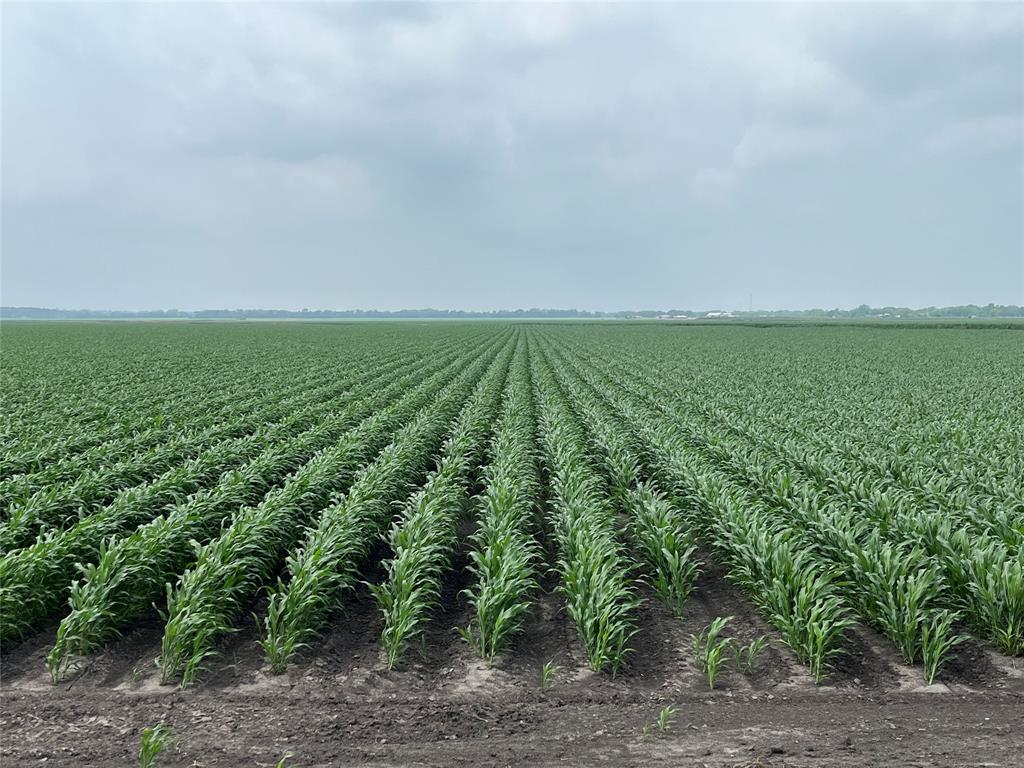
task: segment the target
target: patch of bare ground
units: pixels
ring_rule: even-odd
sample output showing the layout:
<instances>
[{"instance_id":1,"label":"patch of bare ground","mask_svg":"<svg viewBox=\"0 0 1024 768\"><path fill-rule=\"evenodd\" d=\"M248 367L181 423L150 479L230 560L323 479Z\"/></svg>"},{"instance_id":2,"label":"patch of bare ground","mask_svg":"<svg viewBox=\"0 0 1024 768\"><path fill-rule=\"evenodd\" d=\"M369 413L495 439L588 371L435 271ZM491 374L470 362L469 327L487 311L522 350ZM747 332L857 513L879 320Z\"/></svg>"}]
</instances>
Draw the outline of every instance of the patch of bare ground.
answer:
<instances>
[{"instance_id":1,"label":"patch of bare ground","mask_svg":"<svg viewBox=\"0 0 1024 768\"><path fill-rule=\"evenodd\" d=\"M7 687L13 685L24 687L31 687L35 685L50 686L50 679L46 669L46 657L52 646L59 624L59 620L52 620L36 631L15 642L9 644L0 651L0 685Z\"/></svg>"},{"instance_id":2,"label":"patch of bare ground","mask_svg":"<svg viewBox=\"0 0 1024 768\"><path fill-rule=\"evenodd\" d=\"M707 628L715 618L726 616L733 617L723 632L723 636L732 637L740 645L746 645L760 637L766 637L769 643L756 661L751 673L743 675L727 670L720 685L727 686L741 679L752 690L767 690L795 677L806 678L806 672L787 645L779 638L778 634L757 612L756 608L743 592L726 578L726 569L705 550L695 554L701 562L701 572L692 595L687 602L683 614L677 621L686 640L685 657L698 676L699 685L706 688L706 679L694 663L691 637Z\"/></svg>"},{"instance_id":3,"label":"patch of bare ground","mask_svg":"<svg viewBox=\"0 0 1024 768\"><path fill-rule=\"evenodd\" d=\"M727 691L666 695L557 685L547 692L504 690L498 694L446 695L420 690L381 688L371 692L301 684L278 691L177 690L132 696L102 688L79 688L56 695L39 691L6 691L1 719L4 764L75 766L131 764L142 728L160 721L172 726L178 739L161 761L161 766L234 766L271 765L289 751L300 766L359 765L385 766L552 765L574 764L751 766L1015 765L1024 743L1020 728L1021 697L1004 692L940 696L906 693L877 694L794 692L769 699L762 695ZM667 730L645 729L669 703L676 708Z\"/></svg>"},{"instance_id":4,"label":"patch of bare ground","mask_svg":"<svg viewBox=\"0 0 1024 768\"><path fill-rule=\"evenodd\" d=\"M955 647L948 662L941 669L939 678L948 685L974 688L981 687L994 687L1005 683L1006 674L993 662L992 657L975 637L969 635L964 642Z\"/></svg>"},{"instance_id":5,"label":"patch of bare ground","mask_svg":"<svg viewBox=\"0 0 1024 768\"><path fill-rule=\"evenodd\" d=\"M890 688L913 688L924 684L921 672L904 664L897 650L890 641L871 627L858 623L846 632L841 652L834 660L826 680L827 684L845 688L885 689Z\"/></svg>"}]
</instances>

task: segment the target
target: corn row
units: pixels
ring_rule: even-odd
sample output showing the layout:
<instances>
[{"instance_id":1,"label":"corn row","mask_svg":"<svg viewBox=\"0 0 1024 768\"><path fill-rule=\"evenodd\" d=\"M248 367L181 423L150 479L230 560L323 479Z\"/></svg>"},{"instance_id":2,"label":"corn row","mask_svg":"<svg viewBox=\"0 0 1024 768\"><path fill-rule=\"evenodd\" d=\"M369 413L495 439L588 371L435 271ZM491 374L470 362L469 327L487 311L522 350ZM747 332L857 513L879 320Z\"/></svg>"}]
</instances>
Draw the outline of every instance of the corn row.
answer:
<instances>
[{"instance_id":1,"label":"corn row","mask_svg":"<svg viewBox=\"0 0 1024 768\"><path fill-rule=\"evenodd\" d=\"M426 368L395 378L408 365L395 370L389 365L354 390L346 407L333 414L327 413L314 428L270 448L239 470L227 472L214 487L201 491L107 549L98 562L83 569L84 580L72 584L70 596L71 613L60 623L55 644L46 661L55 682L63 676L73 654L86 654L115 635L159 598L165 582L173 579L194 561L196 543L204 543L214 536L225 517L236 510L255 503L283 479L354 426L388 404L420 378L446 366L454 355L437 358Z\"/></svg>"},{"instance_id":2,"label":"corn row","mask_svg":"<svg viewBox=\"0 0 1024 768\"><path fill-rule=\"evenodd\" d=\"M806 349L828 339L832 333L801 332L801 345L758 344L746 346L743 357L709 359L707 366L730 383L728 387L716 387L703 399L733 414L747 412L763 431L766 424L777 440L791 434L812 447L823 444L832 456L849 455L863 467L857 474L877 474L927 494L969 494L961 499L992 497L998 505L1022 500L1024 433L1016 427L1024 417L1024 393L1014 364L1019 362L1019 349L1004 358L985 356L1001 345L1009 352L1013 341L979 337L957 336L935 331L927 347L887 343L901 337L874 333L870 350L855 344L824 368L811 367ZM647 356L632 348L623 361L637 360L678 393L694 388L677 385L696 368L676 355ZM986 375L1000 369L1010 375Z\"/></svg>"},{"instance_id":3,"label":"corn row","mask_svg":"<svg viewBox=\"0 0 1024 768\"><path fill-rule=\"evenodd\" d=\"M953 648L964 639L952 628L958 617L957 612L948 608L948 599L940 565L920 548L902 540L888 541L882 532L870 526L844 502L831 502L810 483L799 483L786 466L765 459L757 450L728 438L709 443L701 437L690 442L691 449L709 456L761 503L779 526L783 525L801 542L813 548L822 560L835 565L850 588L850 598L860 616L892 639L908 663L923 663L926 680L932 682Z\"/></svg>"},{"instance_id":4,"label":"corn row","mask_svg":"<svg viewBox=\"0 0 1024 768\"><path fill-rule=\"evenodd\" d=\"M972 629L1010 655L1024 654L1024 555L1008 525L1020 525L1007 517L1008 527L997 532L970 519L970 512L946 507L935 510L916 508L915 501L865 484L851 484L847 495L820 489L811 478L826 471L806 461L800 465L805 480L792 482L789 494L807 500L801 502L820 512L810 522L818 524L808 532L824 541L835 542L831 554L849 564L854 582L860 584L862 613L894 639L909 662L924 659L927 672L935 667L934 659L960 641L951 628L960 615ZM772 485L766 478L784 471L770 467L753 472L753 465L744 471L752 485L770 496ZM787 496L777 502L792 505ZM736 460L752 454L746 450Z\"/></svg>"},{"instance_id":5,"label":"corn row","mask_svg":"<svg viewBox=\"0 0 1024 768\"><path fill-rule=\"evenodd\" d=\"M441 580L457 544L457 527L466 506L468 485L473 470L481 461L494 420L499 409L513 351L522 359L521 343L517 342L477 387L470 401L459 416L444 446L443 455L437 470L422 488L406 504L387 537L394 555L385 563L386 577L383 583L373 586L373 592L384 618L381 640L389 669L393 668L412 640L420 633L428 611L435 606L440 594ZM351 515L351 505L345 511Z\"/></svg>"},{"instance_id":6,"label":"corn row","mask_svg":"<svg viewBox=\"0 0 1024 768\"><path fill-rule=\"evenodd\" d=\"M39 432L38 445L31 447L24 445L16 452L9 451L0 457L0 479L17 481L33 474L50 471L56 466L74 478L85 463L107 464L155 444L199 421L211 423L231 420L237 412L237 406L252 399L251 393L260 393L259 399L270 402L306 388L321 386L325 381L323 369L314 369L297 380L291 376L282 378L270 367L264 371L257 367L245 370L217 364L215 359L210 361L211 368L203 373L203 397L197 400L187 395L188 381L177 381L173 387L162 393L141 394L128 389L102 412L83 420L82 416L54 406L67 405L66 388L54 387L55 395L44 412L56 420L32 418L30 424ZM121 389L128 372L121 370L117 380L107 387L95 386L104 394ZM196 360L192 360L187 374L177 375L193 377L200 375ZM77 433L59 437L69 424L78 428ZM102 428L96 428L94 422L113 422ZM83 374L87 380L95 381L95 373ZM33 399L40 397L38 392L33 392ZM165 370L163 379L171 378Z\"/></svg>"},{"instance_id":7,"label":"corn row","mask_svg":"<svg viewBox=\"0 0 1024 768\"><path fill-rule=\"evenodd\" d=\"M1024 555L1008 528L996 533L983 524L974 524L965 510L916 508L915 501L863 484L852 484L847 496L819 488L811 478L826 471L817 466L813 473L801 464L805 480L796 481L797 474L770 466L762 468L749 450L737 452L736 462L752 461L743 471L751 486L771 497L773 477L785 474L790 487L786 496L777 497L777 504L792 507L794 497L815 514L807 514L800 505L794 509L812 526L807 533L832 545L831 555L849 566L852 580L860 587L862 614L896 641L908 663L923 659L929 676L936 660L960 640L951 628L960 615L973 630L1008 654L1024 654Z\"/></svg>"},{"instance_id":8,"label":"corn row","mask_svg":"<svg viewBox=\"0 0 1024 768\"><path fill-rule=\"evenodd\" d=\"M792 506L788 496L773 494L774 476L784 476L788 495L799 498L814 514L798 518L818 526L807 531L814 538L846 539L831 554L848 567L848 575L858 588L862 615L892 637L908 661L923 660L927 677L933 677L940 661L962 638L952 628L959 615L980 636L1011 655L1024 653L1024 502L1012 486L973 475L974 465L959 464L944 475L932 457L915 450L912 464L901 451L878 456L854 452L849 441L836 445L790 426L800 420L787 413L781 420L786 432L801 439L771 439L762 428L763 423L717 410L716 420L729 428L712 446L704 438L702 447L740 480L783 507ZM849 517L872 520L872 530L863 530L858 538L835 530L836 525L851 526ZM653 375L648 381L661 403L669 403L677 393ZM766 449L780 452L780 459L764 455ZM739 439L751 441L756 448L739 444Z\"/></svg>"},{"instance_id":9,"label":"corn row","mask_svg":"<svg viewBox=\"0 0 1024 768\"><path fill-rule=\"evenodd\" d=\"M117 491L165 471L175 463L195 454L215 441L243 434L247 425L257 421L274 421L282 418L295 408L304 404L328 401L344 394L344 390L358 380L356 373L323 381L323 372L315 372L279 390L241 399L190 424L188 428L178 433L163 429L150 429L123 447L105 443L90 451L63 459L34 472L0 481L0 505L13 507L9 516L12 522L20 515L30 514L42 524L57 524L62 514L80 512L110 499ZM392 354L385 363L399 363L403 357ZM0 549L5 541L5 526L0 531ZM141 442L144 450L130 451ZM119 449L129 449L128 455L120 455Z\"/></svg>"},{"instance_id":10,"label":"corn row","mask_svg":"<svg viewBox=\"0 0 1024 768\"><path fill-rule=\"evenodd\" d=\"M948 601L940 564L920 547L901 540L890 540L866 518L845 504L831 504L821 499L814 489L796 482L786 469L775 470L751 457L750 450L735 448L729 459L733 472L775 517L796 533L799 539L816 550L821 557L837 565L848 583L850 599L863 619L876 626L896 644L906 663L924 663L926 680L932 682L953 647L964 639L952 629L959 615L946 607ZM740 468L745 455L751 462ZM726 450L724 442L715 450Z\"/></svg>"},{"instance_id":11,"label":"corn row","mask_svg":"<svg viewBox=\"0 0 1024 768\"><path fill-rule=\"evenodd\" d=\"M825 675L832 660L840 653L844 633L852 624L851 611L841 596L838 568L814 558L813 553L792 540L792 530L780 528L772 515L698 461L680 436L677 423L668 420L642 396L621 382L608 380L606 396L651 447L657 460L656 476L687 509L687 523L729 569L729 578L743 588L818 681ZM592 368L600 369L599 364L590 360Z\"/></svg>"},{"instance_id":12,"label":"corn row","mask_svg":"<svg viewBox=\"0 0 1024 768\"><path fill-rule=\"evenodd\" d=\"M591 667L596 671L608 669L614 674L624 663L629 650L628 643L635 631L635 612L638 600L630 584L628 562L616 537L616 522L599 474L590 463L582 430L564 395L560 390L549 365L532 355L536 399L539 405L539 421L545 461L549 473L552 495L553 529L558 548L558 568L562 577L561 590L566 599L567 610L583 641Z\"/></svg>"},{"instance_id":13,"label":"corn row","mask_svg":"<svg viewBox=\"0 0 1024 768\"><path fill-rule=\"evenodd\" d=\"M924 662L926 679L933 680L951 648L961 640L951 629L957 615L944 607L944 590L939 568L921 549L885 540L877 529L872 530L848 510L820 503L811 489L798 492L799 487L785 470L771 471L739 447L726 440L704 449L712 455L717 453L725 468L724 477L735 476L737 498L746 498L748 504L756 504L798 544L809 547L821 562L834 565L847 587L847 595L861 617L876 626L894 641L908 663ZM700 455L701 449L691 444L690 451Z\"/></svg>"},{"instance_id":14,"label":"corn row","mask_svg":"<svg viewBox=\"0 0 1024 768\"><path fill-rule=\"evenodd\" d=\"M112 503L66 530L51 530L33 544L0 557L0 615L4 616L0 629L0 642L4 643L23 635L55 611L67 598L75 564L93 562L103 556L109 539L151 520L164 509L213 482L226 471L253 458L266 448L268 441L266 430L224 443L194 459L165 473L147 485L129 489L118 495Z\"/></svg>"},{"instance_id":15,"label":"corn row","mask_svg":"<svg viewBox=\"0 0 1024 768\"><path fill-rule=\"evenodd\" d=\"M841 653L844 633L853 623L850 609L842 596L841 569L819 559L794 537L793 529L781 525L771 512L694 459L685 444L669 429L659 428L656 423L645 425L648 430L659 430L653 434L665 470L676 482L675 493L691 507L690 523L729 569L728 577L746 591L769 621L780 630L783 637L817 681L825 676L833 660Z\"/></svg>"},{"instance_id":16,"label":"corn row","mask_svg":"<svg viewBox=\"0 0 1024 768\"><path fill-rule=\"evenodd\" d=\"M469 626L459 631L480 656L489 660L504 650L521 627L537 587L537 571L539 546L533 534L533 511L540 494L538 462L534 446L536 422L527 352L518 355L508 393L491 449L493 460L484 471L485 490L480 500L478 530L474 533L469 568L476 581L465 593L473 610L473 619Z\"/></svg>"},{"instance_id":17,"label":"corn row","mask_svg":"<svg viewBox=\"0 0 1024 768\"><path fill-rule=\"evenodd\" d=\"M759 402L757 395L765 394L760 389L735 395L736 408L715 403L721 398L704 398L699 407L708 419L711 434L732 435L771 448L783 448L788 456L809 455L822 471L815 474L819 481L845 493L850 485L866 483L884 486L889 494L907 495L915 507L945 506L949 512L966 511L978 507L992 513L1021 502L1019 461L1015 462L1005 439L982 451L968 454L962 434L929 436L915 433L899 444L887 444L874 451L864 435L877 436L894 420L887 413L884 424L857 422L840 426L830 422L824 430L808 416L807 403L794 400ZM685 370L637 355L625 358L645 367L645 385L669 402L680 402L685 410L696 405L688 389L677 385ZM844 392L844 399L852 400L844 411L861 415L872 406L857 400L858 391ZM953 454L934 450L936 441L943 446L956 441L959 449ZM997 477L988 473L986 465L996 457L1001 462ZM834 420L841 412L832 412L827 417ZM833 439L841 430L843 441Z\"/></svg>"},{"instance_id":18,"label":"corn row","mask_svg":"<svg viewBox=\"0 0 1024 768\"><path fill-rule=\"evenodd\" d=\"M238 512L228 530L201 550L194 567L184 573L176 588L167 587L168 611L160 661L163 678L168 681L180 677L184 685L193 681L205 659L215 653L214 639L230 631L239 613L284 562L286 554L298 543L304 525L338 493L344 489L358 468L386 445L391 434L431 400L431 395L450 373L444 371L425 380L394 405L377 413L334 447L317 455L283 486L271 492L260 505ZM474 351L475 361L455 380L460 383L479 374L505 338L483 351Z\"/></svg>"},{"instance_id":19,"label":"corn row","mask_svg":"<svg viewBox=\"0 0 1024 768\"><path fill-rule=\"evenodd\" d=\"M30 543L40 531L66 527L62 523L65 516L87 516L91 509L109 502L120 492L132 486L145 485L153 475L164 472L225 440L252 433L255 426L282 418L286 428L296 424L307 425L313 423L325 404L344 394L345 386L330 385L274 403L257 413L240 415L230 422L212 426L190 435L181 435L129 461L85 473L70 485L44 489L15 505L8 520L0 526L0 550L10 551Z\"/></svg>"},{"instance_id":20,"label":"corn row","mask_svg":"<svg viewBox=\"0 0 1024 768\"><path fill-rule=\"evenodd\" d=\"M299 550L288 558L288 582L281 581L271 597L265 624L265 637L261 642L272 670L282 672L291 657L320 631L340 604L344 592L354 584L356 573L371 545L385 530L391 519L391 504L408 493L408 488L427 472L431 458L475 384L475 377L463 377L441 392L430 406L400 432L378 459L362 471L345 497L322 511L317 526L309 532ZM491 376L507 367L507 351L491 364Z\"/></svg>"},{"instance_id":21,"label":"corn row","mask_svg":"<svg viewBox=\"0 0 1024 768\"><path fill-rule=\"evenodd\" d=\"M850 589L848 595L860 616L877 627L893 640L908 663L923 662L926 679L931 683L952 650L963 638L952 629L959 615L945 606L948 602L939 564L920 549L900 540L888 542L877 528L871 528L844 504L831 502L810 483L798 483L786 466L763 456L757 449L741 444L731 437L709 441L703 433L683 431L689 452L704 456L739 484L733 493L764 508L777 528L810 549L818 560L835 568ZM651 407L679 417L680 412L661 397L648 397Z\"/></svg>"},{"instance_id":22,"label":"corn row","mask_svg":"<svg viewBox=\"0 0 1024 768\"><path fill-rule=\"evenodd\" d=\"M111 446L144 444L147 434L160 433L171 424L164 414L175 412L187 399L176 392L139 397L137 393L128 392L105 412L85 419L74 413L66 398L69 387L54 386L54 400L48 400L37 392L32 392L37 404L48 403L46 408L33 414L22 410L21 415L33 428L36 444L31 444L28 435L22 435L17 445L6 449L0 459L0 477L3 481L44 470L52 464L85 451ZM238 383L237 371L223 368L206 379L209 392L220 393L203 400L203 409L216 410L237 401L241 391L252 391ZM97 429L91 427L105 418L115 420L109 427ZM79 432L60 437L69 422L78 427ZM125 411L140 415L135 421L125 421ZM7 403L13 413L17 404ZM153 413L161 414L154 418Z\"/></svg>"},{"instance_id":23,"label":"corn row","mask_svg":"<svg viewBox=\"0 0 1024 768\"><path fill-rule=\"evenodd\" d=\"M600 457L610 484L612 500L627 513L630 529L647 572L647 577L661 601L677 616L681 616L687 599L692 591L700 570L694 556L696 544L680 512L658 488L653 480L642 480L641 470L650 460L645 449L622 421L619 414L600 398L600 390L579 371L571 360L554 350L556 374L585 417L587 426L599 450ZM565 378L574 373L572 383Z\"/></svg>"},{"instance_id":24,"label":"corn row","mask_svg":"<svg viewBox=\"0 0 1024 768\"><path fill-rule=\"evenodd\" d=\"M145 433L173 434L213 415L216 420L227 420L236 403L262 392L265 399L287 396L292 390L315 387L340 370L374 367L381 359L382 341L389 357L417 357L432 346L476 344L492 331L482 327L462 327L455 336L443 329L418 328L410 332L374 331L367 328L262 326L245 328L222 325L182 327L133 326L78 328L71 325L51 330L38 329L5 336L5 352L18 355L18 366L7 366L1 373L6 406L0 417L0 430L12 437L0 455L0 477L41 470L66 458L102 447L126 456L134 452L131 445ZM45 351L55 334L66 338L60 349ZM144 436L136 449L150 444ZM61 365L51 365L56 351Z\"/></svg>"}]
</instances>

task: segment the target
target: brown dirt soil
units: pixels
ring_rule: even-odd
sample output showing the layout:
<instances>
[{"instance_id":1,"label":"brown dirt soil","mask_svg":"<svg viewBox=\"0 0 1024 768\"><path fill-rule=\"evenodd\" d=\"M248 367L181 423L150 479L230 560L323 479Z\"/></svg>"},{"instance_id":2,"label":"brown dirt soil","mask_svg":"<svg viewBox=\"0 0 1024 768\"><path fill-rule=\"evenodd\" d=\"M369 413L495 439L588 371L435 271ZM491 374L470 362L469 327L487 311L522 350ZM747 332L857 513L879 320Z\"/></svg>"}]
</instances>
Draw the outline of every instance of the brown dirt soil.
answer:
<instances>
[{"instance_id":1,"label":"brown dirt soil","mask_svg":"<svg viewBox=\"0 0 1024 768\"><path fill-rule=\"evenodd\" d=\"M54 688L46 675L44 659L56 627L48 628L3 654L0 723L2 766L121 766L135 764L141 729L163 721L174 729L175 741L160 758L159 766L271 766L289 752L294 766L550 766L599 764L621 766L1018 766L1024 753L1024 662L1002 658L976 644L965 646L943 683L926 688L919 670L903 665L889 642L862 626L850 634L847 652L826 684L816 685L743 596L708 563L682 618L674 618L646 592L630 666L614 678L591 673L557 594L542 593L521 637L506 657L489 667L477 660L452 628L469 622L458 578L445 586L444 606L401 668L388 673L382 665L377 642L381 621L367 590L358 591L328 633L281 676L268 676L262 662L255 619L224 642L201 683L187 690L161 685L155 665L162 628L154 617L102 652L84 661L78 676ZM713 692L693 662L689 637L719 615L734 615L728 632L742 642L767 634L772 643L750 673L730 669ZM560 666L552 688L540 687L540 666L551 659ZM654 725L663 707L676 707L667 732Z\"/></svg>"}]
</instances>

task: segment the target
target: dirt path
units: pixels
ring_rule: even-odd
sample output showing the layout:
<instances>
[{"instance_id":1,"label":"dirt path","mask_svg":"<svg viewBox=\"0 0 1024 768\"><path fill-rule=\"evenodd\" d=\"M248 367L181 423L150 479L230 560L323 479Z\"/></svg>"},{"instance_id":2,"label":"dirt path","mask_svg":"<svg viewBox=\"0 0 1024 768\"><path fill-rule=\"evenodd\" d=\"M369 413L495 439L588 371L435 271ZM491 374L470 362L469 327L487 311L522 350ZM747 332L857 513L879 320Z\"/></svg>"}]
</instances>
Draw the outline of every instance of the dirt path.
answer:
<instances>
[{"instance_id":1,"label":"dirt path","mask_svg":"<svg viewBox=\"0 0 1024 768\"><path fill-rule=\"evenodd\" d=\"M160 762L167 766L214 766L273 765L284 753L293 752L295 765L453 766L472 765L672 765L1019 766L1024 747L1024 699L1018 694L905 694L874 696L822 693L782 695L717 693L676 697L613 694L580 696L556 690L516 699L474 695L411 698L395 693L359 698L325 691L281 690L268 693L178 692L166 694L105 693L75 689L65 692L5 692L1 724L5 765L103 766L132 764L141 728L162 720L174 728L179 740ZM668 731L642 735L643 724L655 721L661 707L674 702L677 710Z\"/></svg>"}]
</instances>

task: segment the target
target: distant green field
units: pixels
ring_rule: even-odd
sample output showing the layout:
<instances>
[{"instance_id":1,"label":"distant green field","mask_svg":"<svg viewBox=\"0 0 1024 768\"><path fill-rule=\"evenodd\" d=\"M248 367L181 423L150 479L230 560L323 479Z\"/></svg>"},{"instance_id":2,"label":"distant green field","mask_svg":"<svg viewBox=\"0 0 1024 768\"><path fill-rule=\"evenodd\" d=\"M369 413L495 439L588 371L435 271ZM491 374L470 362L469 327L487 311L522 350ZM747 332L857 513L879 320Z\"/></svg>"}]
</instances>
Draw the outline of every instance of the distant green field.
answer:
<instances>
[{"instance_id":1,"label":"distant green field","mask_svg":"<svg viewBox=\"0 0 1024 768\"><path fill-rule=\"evenodd\" d=\"M931 681L964 643L1024 654L1024 338L1016 321L884 324L628 322L118 322L4 323L0 473L0 639L7 645L61 618L48 661L54 680L64 677L72 660L98 651L160 604L166 613L160 664L164 679L196 680L220 638L249 616L264 589L271 597L259 607L263 649L272 670L280 671L333 621L374 558L382 558L373 592L382 616L381 646L389 667L399 663L437 615L455 556L469 557L472 621L462 636L487 659L511 648L550 568L582 647L594 670L614 672L630 660L642 582L675 613L683 614L704 552L718 562L816 679L827 679L856 623L874 626Z\"/></svg>"}]
</instances>

